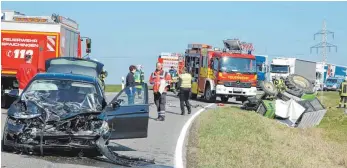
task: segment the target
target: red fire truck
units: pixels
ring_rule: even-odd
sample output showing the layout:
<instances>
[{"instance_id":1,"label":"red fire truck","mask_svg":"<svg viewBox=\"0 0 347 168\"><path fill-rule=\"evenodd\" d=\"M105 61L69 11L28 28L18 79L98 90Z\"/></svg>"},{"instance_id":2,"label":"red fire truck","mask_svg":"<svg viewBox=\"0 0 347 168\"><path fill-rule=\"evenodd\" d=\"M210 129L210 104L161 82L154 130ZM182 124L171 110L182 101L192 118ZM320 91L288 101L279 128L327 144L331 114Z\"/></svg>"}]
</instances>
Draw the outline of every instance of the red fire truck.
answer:
<instances>
[{"instance_id":1,"label":"red fire truck","mask_svg":"<svg viewBox=\"0 0 347 168\"><path fill-rule=\"evenodd\" d=\"M169 72L172 66L176 69L178 74L181 74L184 67L184 57L182 54L178 53L170 53L162 52L159 56L157 61L163 65L163 70ZM174 89L172 88L174 83L176 84L178 81L178 76L174 76L176 77L172 77L171 86L170 85L170 90Z\"/></svg>"},{"instance_id":2,"label":"red fire truck","mask_svg":"<svg viewBox=\"0 0 347 168\"><path fill-rule=\"evenodd\" d=\"M18 83L15 76L19 65L25 62L24 59L25 55L29 54L33 56L33 65L37 67L40 72L45 71L45 61L48 59L62 56L75 57L82 57L81 44L81 38L77 23L70 19L54 14L51 16L27 16L19 12L6 10L3 10L1 20L1 86L1 107L8 107L12 102L11 97L7 94L12 90L18 88ZM90 51L90 47L91 41L88 37L86 41L87 45L86 49L88 54Z\"/></svg>"},{"instance_id":3,"label":"red fire truck","mask_svg":"<svg viewBox=\"0 0 347 168\"><path fill-rule=\"evenodd\" d=\"M227 102L230 97L236 97L236 101L246 101L247 97L256 96L257 91L256 86L257 81L255 57L249 53L243 53L242 44L237 40L223 40L225 47L222 52L218 48L212 49L212 46L204 44L189 44L185 54L185 66L187 67L193 78L192 87L192 94L191 96L193 99L200 95L208 102L215 102L217 97L221 98L222 102Z\"/></svg>"}]
</instances>

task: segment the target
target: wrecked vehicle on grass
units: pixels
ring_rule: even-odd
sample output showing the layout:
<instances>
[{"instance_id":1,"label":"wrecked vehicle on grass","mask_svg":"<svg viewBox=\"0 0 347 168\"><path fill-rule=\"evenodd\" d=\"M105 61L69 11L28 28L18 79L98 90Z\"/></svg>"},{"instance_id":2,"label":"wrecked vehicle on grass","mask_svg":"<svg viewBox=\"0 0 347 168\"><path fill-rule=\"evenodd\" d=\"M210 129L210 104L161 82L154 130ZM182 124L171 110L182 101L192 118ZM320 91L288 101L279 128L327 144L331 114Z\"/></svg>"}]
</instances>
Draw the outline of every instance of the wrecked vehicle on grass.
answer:
<instances>
[{"instance_id":1,"label":"wrecked vehicle on grass","mask_svg":"<svg viewBox=\"0 0 347 168\"><path fill-rule=\"evenodd\" d=\"M107 105L102 88L97 78L85 75L56 73L42 73L35 76L14 103L9 108L2 139L2 149L6 151L14 151L27 153L31 154L36 153L43 155L50 152L50 150L79 151L79 155L90 156L99 156L104 155L114 163L129 166L139 164L153 164L154 160L149 160L138 158L131 158L119 155L110 150L107 145L109 140L118 139L143 138L147 137L149 113L148 92L147 84L142 84L142 91L144 96L135 98L134 104L127 104L127 96L124 89Z\"/></svg>"}]
</instances>

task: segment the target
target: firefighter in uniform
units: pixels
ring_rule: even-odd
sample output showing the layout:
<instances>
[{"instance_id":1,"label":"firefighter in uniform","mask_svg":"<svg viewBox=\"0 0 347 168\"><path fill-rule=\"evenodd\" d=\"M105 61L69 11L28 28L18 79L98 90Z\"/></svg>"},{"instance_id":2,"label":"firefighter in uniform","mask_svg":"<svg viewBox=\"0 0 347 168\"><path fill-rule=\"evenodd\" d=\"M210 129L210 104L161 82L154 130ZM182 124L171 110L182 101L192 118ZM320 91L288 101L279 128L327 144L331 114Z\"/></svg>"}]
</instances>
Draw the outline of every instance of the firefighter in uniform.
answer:
<instances>
[{"instance_id":1,"label":"firefighter in uniform","mask_svg":"<svg viewBox=\"0 0 347 168\"><path fill-rule=\"evenodd\" d=\"M340 99L339 108L343 107L342 106L343 103L344 108L347 108L347 75L344 80L340 85L340 87L338 91L339 91Z\"/></svg>"},{"instance_id":2,"label":"firefighter in uniform","mask_svg":"<svg viewBox=\"0 0 347 168\"><path fill-rule=\"evenodd\" d=\"M171 68L169 71L170 74L172 79L172 83L170 84L172 84L172 88L170 89L174 92L172 93L176 93L176 86L178 75L177 71L172 65Z\"/></svg>"},{"instance_id":3,"label":"firefighter in uniform","mask_svg":"<svg viewBox=\"0 0 347 168\"><path fill-rule=\"evenodd\" d=\"M179 80L178 84L179 90L179 97L180 101L181 115L184 115L185 113L185 109L184 104L186 105L188 112L189 115L191 112L191 106L189 102L189 100L191 89L192 77L190 73L187 73L187 70L184 68L182 72L183 73L179 75Z\"/></svg>"},{"instance_id":4,"label":"firefighter in uniform","mask_svg":"<svg viewBox=\"0 0 347 168\"><path fill-rule=\"evenodd\" d=\"M144 80L144 73L142 69L142 66L141 65L137 65L137 69L134 75L136 85L137 95L138 93L138 98L141 99L142 97L142 87L141 83L142 84Z\"/></svg>"},{"instance_id":5,"label":"firefighter in uniform","mask_svg":"<svg viewBox=\"0 0 347 168\"><path fill-rule=\"evenodd\" d=\"M154 85L153 86L154 102L157 108L158 116L157 120L159 121L163 121L165 120L165 116L166 96L169 84L170 86L171 77L169 73L164 71L162 68L162 64L161 63L157 63L156 65L156 69L151 75L149 79L150 84Z\"/></svg>"}]
</instances>

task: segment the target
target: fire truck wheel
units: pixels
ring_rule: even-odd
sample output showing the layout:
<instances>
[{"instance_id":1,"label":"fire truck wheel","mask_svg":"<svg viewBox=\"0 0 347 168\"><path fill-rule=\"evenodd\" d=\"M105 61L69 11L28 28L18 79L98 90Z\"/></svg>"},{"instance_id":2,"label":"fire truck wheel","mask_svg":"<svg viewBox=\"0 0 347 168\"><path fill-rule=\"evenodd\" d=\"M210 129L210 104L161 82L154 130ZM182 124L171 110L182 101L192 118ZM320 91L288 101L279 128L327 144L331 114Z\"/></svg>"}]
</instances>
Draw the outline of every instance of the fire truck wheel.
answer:
<instances>
[{"instance_id":1,"label":"fire truck wheel","mask_svg":"<svg viewBox=\"0 0 347 168\"><path fill-rule=\"evenodd\" d=\"M212 103L216 101L216 97L213 93L209 84L208 84L206 88L204 96L206 101L208 102L212 102Z\"/></svg>"},{"instance_id":2,"label":"fire truck wheel","mask_svg":"<svg viewBox=\"0 0 347 168\"><path fill-rule=\"evenodd\" d=\"M228 102L229 98L230 97L224 96L222 96L221 99L222 102L224 103Z\"/></svg>"}]
</instances>

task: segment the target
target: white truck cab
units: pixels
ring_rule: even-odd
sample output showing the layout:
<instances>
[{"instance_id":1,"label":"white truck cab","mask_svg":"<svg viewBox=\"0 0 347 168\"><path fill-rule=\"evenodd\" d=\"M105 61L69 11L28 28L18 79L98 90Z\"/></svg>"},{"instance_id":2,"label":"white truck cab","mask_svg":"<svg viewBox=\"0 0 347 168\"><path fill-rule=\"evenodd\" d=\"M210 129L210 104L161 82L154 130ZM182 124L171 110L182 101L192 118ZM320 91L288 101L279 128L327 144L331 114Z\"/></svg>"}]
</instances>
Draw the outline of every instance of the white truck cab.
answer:
<instances>
[{"instance_id":1,"label":"white truck cab","mask_svg":"<svg viewBox=\"0 0 347 168\"><path fill-rule=\"evenodd\" d=\"M285 78L294 72L294 70L295 58L285 58L280 57L272 59L272 61L270 65L270 80L274 79L272 78L283 77Z\"/></svg>"}]
</instances>

